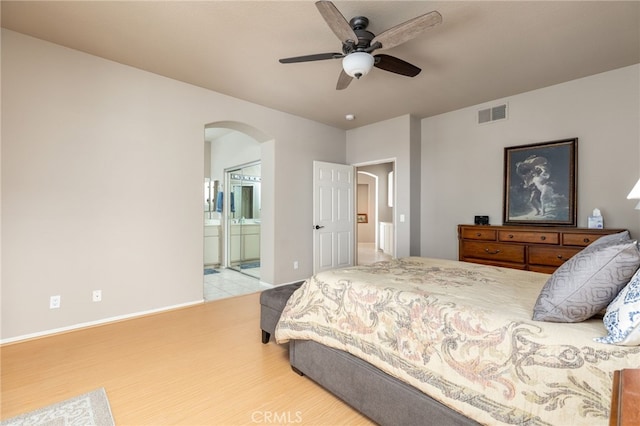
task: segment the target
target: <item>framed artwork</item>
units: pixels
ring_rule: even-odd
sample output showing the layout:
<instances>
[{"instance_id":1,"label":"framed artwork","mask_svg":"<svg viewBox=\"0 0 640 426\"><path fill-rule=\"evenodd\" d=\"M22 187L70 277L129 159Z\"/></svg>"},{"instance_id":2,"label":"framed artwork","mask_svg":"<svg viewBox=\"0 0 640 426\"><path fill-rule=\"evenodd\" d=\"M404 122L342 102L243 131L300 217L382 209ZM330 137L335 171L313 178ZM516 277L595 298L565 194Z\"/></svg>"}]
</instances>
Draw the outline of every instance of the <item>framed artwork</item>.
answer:
<instances>
[{"instance_id":1,"label":"framed artwork","mask_svg":"<svg viewBox=\"0 0 640 426\"><path fill-rule=\"evenodd\" d=\"M578 138L560 140L505 148L504 153L504 162L503 223L513 225L553 225L576 226L577 152Z\"/></svg>"},{"instance_id":2,"label":"framed artwork","mask_svg":"<svg viewBox=\"0 0 640 426\"><path fill-rule=\"evenodd\" d=\"M357 223L368 223L368 218L367 214L363 213L359 213L358 215L357 213Z\"/></svg>"}]
</instances>

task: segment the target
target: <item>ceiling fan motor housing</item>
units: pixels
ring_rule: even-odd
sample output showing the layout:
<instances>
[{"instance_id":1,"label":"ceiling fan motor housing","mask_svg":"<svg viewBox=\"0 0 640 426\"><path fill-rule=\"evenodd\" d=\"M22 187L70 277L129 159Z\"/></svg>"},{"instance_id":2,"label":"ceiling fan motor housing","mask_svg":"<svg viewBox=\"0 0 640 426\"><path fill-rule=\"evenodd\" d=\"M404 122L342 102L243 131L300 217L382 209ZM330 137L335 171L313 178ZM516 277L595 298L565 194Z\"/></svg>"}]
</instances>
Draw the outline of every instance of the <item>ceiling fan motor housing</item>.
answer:
<instances>
[{"instance_id":1,"label":"ceiling fan motor housing","mask_svg":"<svg viewBox=\"0 0 640 426\"><path fill-rule=\"evenodd\" d=\"M358 39L350 43L350 40L343 42L343 53L347 55L354 51L364 51L369 52L374 49L369 49L372 41L375 36L374 34L366 30L369 23L368 17L358 16L351 19L349 23Z\"/></svg>"}]
</instances>

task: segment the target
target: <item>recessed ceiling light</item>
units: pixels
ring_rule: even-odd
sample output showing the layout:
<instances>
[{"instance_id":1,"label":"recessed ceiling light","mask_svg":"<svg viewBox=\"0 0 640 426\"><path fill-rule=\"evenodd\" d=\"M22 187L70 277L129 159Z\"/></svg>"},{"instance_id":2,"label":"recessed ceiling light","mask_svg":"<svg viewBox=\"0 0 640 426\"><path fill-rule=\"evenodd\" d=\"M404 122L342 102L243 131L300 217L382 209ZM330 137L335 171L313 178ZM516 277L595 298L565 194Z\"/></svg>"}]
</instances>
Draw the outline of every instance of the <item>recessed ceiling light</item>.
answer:
<instances>
[{"instance_id":1,"label":"recessed ceiling light","mask_svg":"<svg viewBox=\"0 0 640 426\"><path fill-rule=\"evenodd\" d=\"M355 119L355 115L351 114L347 114L346 116L345 114L345 119L349 121L351 121Z\"/></svg>"}]
</instances>

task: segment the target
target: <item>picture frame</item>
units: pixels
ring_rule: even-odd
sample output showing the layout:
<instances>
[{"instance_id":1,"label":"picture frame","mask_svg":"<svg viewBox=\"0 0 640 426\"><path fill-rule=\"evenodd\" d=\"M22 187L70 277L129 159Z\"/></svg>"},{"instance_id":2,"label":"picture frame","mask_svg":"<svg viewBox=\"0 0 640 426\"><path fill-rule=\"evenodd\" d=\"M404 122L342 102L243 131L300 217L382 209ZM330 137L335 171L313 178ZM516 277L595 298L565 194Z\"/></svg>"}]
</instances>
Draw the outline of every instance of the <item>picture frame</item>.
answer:
<instances>
[{"instance_id":1,"label":"picture frame","mask_svg":"<svg viewBox=\"0 0 640 426\"><path fill-rule=\"evenodd\" d=\"M357 223L368 223L368 215L365 213L358 213L357 216Z\"/></svg>"},{"instance_id":2,"label":"picture frame","mask_svg":"<svg viewBox=\"0 0 640 426\"><path fill-rule=\"evenodd\" d=\"M576 226L577 220L576 206L577 202L577 160L578 138L572 138L555 141L508 147L504 148L503 224L507 225Z\"/></svg>"}]
</instances>

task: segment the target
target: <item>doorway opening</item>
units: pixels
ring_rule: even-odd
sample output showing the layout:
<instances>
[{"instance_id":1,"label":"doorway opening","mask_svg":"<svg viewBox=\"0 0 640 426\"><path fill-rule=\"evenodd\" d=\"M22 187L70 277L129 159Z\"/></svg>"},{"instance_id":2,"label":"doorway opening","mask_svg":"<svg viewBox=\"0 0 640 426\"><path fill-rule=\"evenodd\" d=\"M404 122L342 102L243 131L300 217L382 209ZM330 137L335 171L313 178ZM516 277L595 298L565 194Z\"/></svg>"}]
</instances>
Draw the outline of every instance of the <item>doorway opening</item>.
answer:
<instances>
[{"instance_id":1,"label":"doorway opening","mask_svg":"<svg viewBox=\"0 0 640 426\"><path fill-rule=\"evenodd\" d=\"M256 165L260 168L264 143L273 140L268 136L252 126L238 122L222 121L204 125L204 252L203 297L205 301L215 300L264 290L265 286L257 273L259 268L251 274L230 260L230 253L236 250L232 244L232 251L228 250L229 243L232 239L230 233L240 228L233 228L228 224L235 220L238 225L248 225L247 221L259 222L262 227L261 212L262 192L260 188L263 174L257 174L252 170L244 170L244 166ZM257 239L257 257L257 262L261 262L260 249L260 229L254 237L247 237L243 239ZM242 178L234 180L228 172L235 171ZM240 235L246 234L246 230L240 230ZM230 208L231 202L235 208Z\"/></svg>"},{"instance_id":2,"label":"doorway opening","mask_svg":"<svg viewBox=\"0 0 640 426\"><path fill-rule=\"evenodd\" d=\"M395 162L390 161L357 166L357 195L356 199L357 213L357 265L370 264L378 261L389 260L395 257L394 194L395 183L394 174Z\"/></svg>"}]
</instances>

